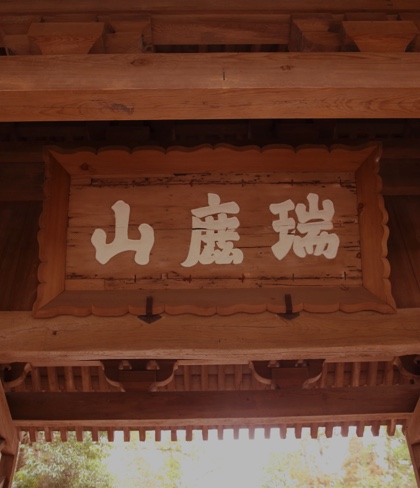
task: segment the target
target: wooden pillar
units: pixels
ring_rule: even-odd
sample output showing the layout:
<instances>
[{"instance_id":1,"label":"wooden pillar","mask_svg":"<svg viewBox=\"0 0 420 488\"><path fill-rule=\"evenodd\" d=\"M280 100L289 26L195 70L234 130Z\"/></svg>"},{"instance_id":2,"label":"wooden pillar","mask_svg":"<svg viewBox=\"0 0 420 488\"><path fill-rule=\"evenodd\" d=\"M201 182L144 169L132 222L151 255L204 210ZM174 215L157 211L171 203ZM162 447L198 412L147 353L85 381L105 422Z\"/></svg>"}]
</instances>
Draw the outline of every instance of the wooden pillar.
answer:
<instances>
[{"instance_id":1,"label":"wooden pillar","mask_svg":"<svg viewBox=\"0 0 420 488\"><path fill-rule=\"evenodd\" d=\"M17 430L14 425L12 419L8 405L3 388L3 386L0 381L0 465L0 488L11 488L16 464L19 445L19 440Z\"/></svg>"},{"instance_id":2,"label":"wooden pillar","mask_svg":"<svg viewBox=\"0 0 420 488\"><path fill-rule=\"evenodd\" d=\"M408 446L416 478L417 486L420 487L420 398L416 406L412 416L409 422L405 433Z\"/></svg>"}]
</instances>

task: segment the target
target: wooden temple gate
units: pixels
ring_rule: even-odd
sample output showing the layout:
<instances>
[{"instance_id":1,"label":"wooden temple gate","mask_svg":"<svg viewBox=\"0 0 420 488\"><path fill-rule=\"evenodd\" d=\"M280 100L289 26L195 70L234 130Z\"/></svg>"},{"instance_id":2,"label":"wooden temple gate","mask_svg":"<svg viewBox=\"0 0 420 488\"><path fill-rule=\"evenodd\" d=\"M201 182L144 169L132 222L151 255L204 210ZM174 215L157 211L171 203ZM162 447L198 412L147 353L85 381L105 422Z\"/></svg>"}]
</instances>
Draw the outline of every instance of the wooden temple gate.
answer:
<instances>
[{"instance_id":1,"label":"wooden temple gate","mask_svg":"<svg viewBox=\"0 0 420 488\"><path fill-rule=\"evenodd\" d=\"M329 437L336 428L345 436L352 425L360 436L367 426L376 434L383 425L391 436L399 424L404 428L420 487L420 364L420 221L420 7L417 0L354 0L350 2L295 0L223 1L74 0L68 4L49 0L12 2L0 0L0 342L2 381L0 396L0 486L11 486L21 432L28 432L33 441L41 430L49 440L55 430L65 439L70 429L81 439L86 430L97 440L99 431L123 431L127 440L135 429L143 440L150 430L159 441L162 430L185 430L188 440L197 429L206 439L209 429L233 429L236 437L240 428L272 430L293 428L297 437L307 427L315 438L322 427Z\"/></svg>"}]
</instances>

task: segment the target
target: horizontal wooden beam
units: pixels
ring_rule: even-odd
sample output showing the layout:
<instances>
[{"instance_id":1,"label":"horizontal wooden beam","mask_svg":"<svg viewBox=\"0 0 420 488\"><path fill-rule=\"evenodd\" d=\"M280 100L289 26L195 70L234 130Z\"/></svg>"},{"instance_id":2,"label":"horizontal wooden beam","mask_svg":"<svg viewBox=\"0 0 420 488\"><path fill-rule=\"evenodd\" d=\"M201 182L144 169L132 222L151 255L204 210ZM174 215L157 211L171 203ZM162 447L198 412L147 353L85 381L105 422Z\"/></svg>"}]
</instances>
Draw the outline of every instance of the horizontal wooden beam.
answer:
<instances>
[{"instance_id":1,"label":"horizontal wooden beam","mask_svg":"<svg viewBox=\"0 0 420 488\"><path fill-rule=\"evenodd\" d=\"M34 319L28 312L0 312L0 349L2 362L51 361L107 359L113 358L176 359L195 359L229 361L276 359L300 359L323 358L333 360L391 360L396 356L420 353L420 308L398 310L396 314L383 315L375 312L316 314L302 312L299 316L291 321L270 313L201 317L191 315L165 316L156 323L149 325L141 321L133 314L120 317L98 317L92 316L83 318L64 316L48 319Z\"/></svg>"},{"instance_id":2,"label":"horizontal wooden beam","mask_svg":"<svg viewBox=\"0 0 420 488\"><path fill-rule=\"evenodd\" d=\"M239 53L176 54L29 56L0 57L0 121L11 122L16 121L125 120L284 118L414 118L420 117L420 53L374 54L344 53Z\"/></svg>"},{"instance_id":3,"label":"horizontal wooden beam","mask_svg":"<svg viewBox=\"0 0 420 488\"><path fill-rule=\"evenodd\" d=\"M18 427L36 427L57 426L64 427L89 425L98 426L105 424L109 427L131 425L135 422L145 427L163 427L217 425L242 425L275 424L301 422L343 421L402 420L410 418L414 410L420 394L420 386L409 386L318 389L292 389L257 391L170 392L102 393L8 393L7 398L14 424Z\"/></svg>"},{"instance_id":4,"label":"horizontal wooden beam","mask_svg":"<svg viewBox=\"0 0 420 488\"><path fill-rule=\"evenodd\" d=\"M269 12L273 13L294 12L344 12L411 12L419 10L418 0L395 0L391 1L385 0L347 0L340 2L333 0L318 0L315 5L312 0L262 0L258 2L251 0L243 0L239 2L235 0L203 0L198 3L194 0L169 1L163 0L75 0L70 3L51 0L38 0L34 2L30 0L20 0L16 2L9 0L3 0L0 4L0 14L22 14L83 13L103 13L114 12L149 13L160 12L171 13L175 12L180 13L204 12L208 13L223 12Z\"/></svg>"}]
</instances>

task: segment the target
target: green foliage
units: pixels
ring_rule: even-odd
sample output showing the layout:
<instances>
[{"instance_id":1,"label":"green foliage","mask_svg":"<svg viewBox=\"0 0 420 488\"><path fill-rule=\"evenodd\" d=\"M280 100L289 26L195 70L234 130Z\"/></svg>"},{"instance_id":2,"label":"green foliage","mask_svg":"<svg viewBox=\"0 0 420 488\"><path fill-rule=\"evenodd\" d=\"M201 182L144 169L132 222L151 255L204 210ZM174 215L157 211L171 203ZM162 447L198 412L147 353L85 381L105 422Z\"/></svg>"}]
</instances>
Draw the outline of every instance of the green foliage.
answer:
<instances>
[{"instance_id":1,"label":"green foliage","mask_svg":"<svg viewBox=\"0 0 420 488\"><path fill-rule=\"evenodd\" d=\"M349 486L355 488L383 488L385 470L378 462L377 455L373 449L372 444L364 445L361 439L357 437L350 438L349 449L349 453L347 459L343 462L344 474L341 485L344 487Z\"/></svg>"},{"instance_id":2,"label":"green foliage","mask_svg":"<svg viewBox=\"0 0 420 488\"><path fill-rule=\"evenodd\" d=\"M68 442L61 442L58 435L50 442L41 441L31 444L23 444L20 449L19 460L20 469L15 474L13 488L111 488L115 486L112 477L106 470L104 463L108 456L109 446L103 442L96 443L92 441L91 437L85 434L84 442L78 442L70 432Z\"/></svg>"},{"instance_id":3,"label":"green foliage","mask_svg":"<svg viewBox=\"0 0 420 488\"><path fill-rule=\"evenodd\" d=\"M139 442L134 434L130 443L125 446L125 457L128 461L127 468L124 473L124 479L120 479L120 484L124 484L124 488L137 488L140 486L143 488L180 488L188 486L184 482L186 468L185 467L189 460L193 459L195 455L195 449L193 443L184 443L168 441L163 441L159 443L155 443L150 436L145 442Z\"/></svg>"},{"instance_id":4,"label":"green foliage","mask_svg":"<svg viewBox=\"0 0 420 488\"><path fill-rule=\"evenodd\" d=\"M335 473L331 474L325 471L319 461L325 454L327 449L328 441L325 437L321 437L316 440L308 439L301 440L301 449L294 452L283 452L277 455L272 454L265 471L265 476L261 488L319 488L336 487L339 479Z\"/></svg>"},{"instance_id":5,"label":"green foliage","mask_svg":"<svg viewBox=\"0 0 420 488\"><path fill-rule=\"evenodd\" d=\"M375 442L368 442L357 437L350 437L348 451L341 467L337 466L334 472L327 473L319 468L330 454L327 440L321 436L318 440L319 452L308 450L308 443L315 442L308 439L302 440L302 449L292 453L280 453L271 457L266 467L262 488L324 488L328 487L339 488L397 488L416 488L416 482L404 434L398 429L393 437L382 435L383 442L381 451L377 451Z\"/></svg>"}]
</instances>

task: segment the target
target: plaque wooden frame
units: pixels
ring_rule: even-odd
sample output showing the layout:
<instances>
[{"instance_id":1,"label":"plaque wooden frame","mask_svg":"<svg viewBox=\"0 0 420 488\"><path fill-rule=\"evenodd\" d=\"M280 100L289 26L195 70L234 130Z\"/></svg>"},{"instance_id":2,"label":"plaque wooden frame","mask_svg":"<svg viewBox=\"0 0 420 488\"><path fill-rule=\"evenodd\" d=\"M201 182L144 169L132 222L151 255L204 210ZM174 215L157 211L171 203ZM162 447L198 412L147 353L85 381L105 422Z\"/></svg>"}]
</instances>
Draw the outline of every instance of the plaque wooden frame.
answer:
<instances>
[{"instance_id":1,"label":"plaque wooden frame","mask_svg":"<svg viewBox=\"0 0 420 488\"><path fill-rule=\"evenodd\" d=\"M152 148L144 147L133 149L109 147L98 150L87 148L68 150L52 147L45 149L46 172L44 209L40 219L39 243L40 257L38 296L33 309L34 317L51 317L64 314L79 316L118 316L128 313L149 317L166 314L228 315L239 312L258 313L265 311L290 315L303 310L311 312L357 312L366 309L388 314L396 311L389 279L390 268L387 259L387 214L381 194L381 180L379 174L380 144L370 144L360 147L326 146L270 146L264 147L202 146L194 148ZM174 288L162 272L162 284L155 281L127 283L119 288L110 280L86 280L69 277L67 271L69 204L72 187L90 186L92 182L129 181L174 177L194 181L209 177L238 182L243 174L269 177L284 173L292 184L297 175L334 178L341 184L341 174L354 174L360 244L361 284L353 285L344 272L342 281L331 285L319 279L311 283L295 283L293 278L277 283L248 282L245 278L230 280L229 286L209 286L184 276Z\"/></svg>"}]
</instances>

